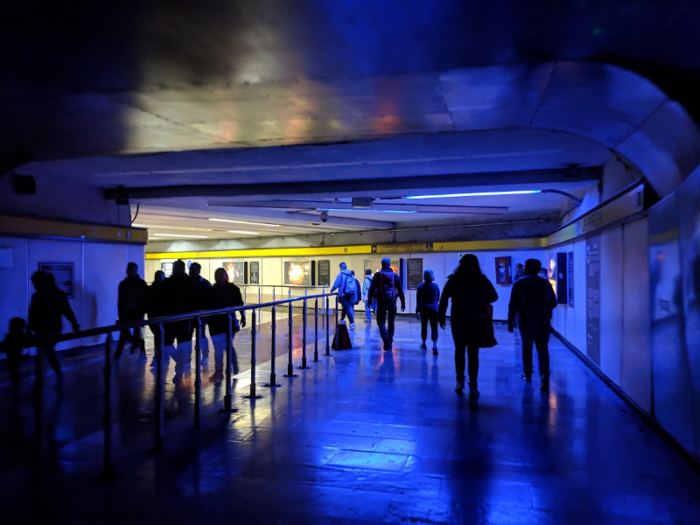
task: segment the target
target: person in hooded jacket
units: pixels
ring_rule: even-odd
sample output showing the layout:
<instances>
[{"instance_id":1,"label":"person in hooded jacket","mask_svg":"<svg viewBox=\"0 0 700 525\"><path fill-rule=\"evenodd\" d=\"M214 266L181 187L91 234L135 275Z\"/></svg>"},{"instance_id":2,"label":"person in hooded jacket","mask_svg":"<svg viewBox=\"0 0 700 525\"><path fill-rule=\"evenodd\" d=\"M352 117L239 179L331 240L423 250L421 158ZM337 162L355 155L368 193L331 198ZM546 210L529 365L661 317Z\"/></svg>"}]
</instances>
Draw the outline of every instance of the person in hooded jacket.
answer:
<instances>
[{"instance_id":1,"label":"person in hooded jacket","mask_svg":"<svg viewBox=\"0 0 700 525\"><path fill-rule=\"evenodd\" d=\"M467 355L470 398L477 398L480 394L478 390L479 352L480 331L486 311L486 306L498 300L498 295L491 282L481 271L477 257L472 254L466 254L460 259L458 267L449 277L444 287L442 296L439 303L438 319L441 327L445 327L448 302L452 300L450 325L455 347L455 363L457 384L455 390L459 393L463 392L465 385L465 350Z\"/></svg>"},{"instance_id":2,"label":"person in hooded jacket","mask_svg":"<svg viewBox=\"0 0 700 525\"><path fill-rule=\"evenodd\" d=\"M433 355L438 355L437 340L438 342L438 309L440 297L440 287L434 282L435 278L434 273L431 269L426 269L423 274L424 278L424 282L418 285L416 292L416 317L421 323L421 337L422 343L420 349L427 350L426 342L428 324L430 324L431 331L432 351Z\"/></svg>"}]
</instances>

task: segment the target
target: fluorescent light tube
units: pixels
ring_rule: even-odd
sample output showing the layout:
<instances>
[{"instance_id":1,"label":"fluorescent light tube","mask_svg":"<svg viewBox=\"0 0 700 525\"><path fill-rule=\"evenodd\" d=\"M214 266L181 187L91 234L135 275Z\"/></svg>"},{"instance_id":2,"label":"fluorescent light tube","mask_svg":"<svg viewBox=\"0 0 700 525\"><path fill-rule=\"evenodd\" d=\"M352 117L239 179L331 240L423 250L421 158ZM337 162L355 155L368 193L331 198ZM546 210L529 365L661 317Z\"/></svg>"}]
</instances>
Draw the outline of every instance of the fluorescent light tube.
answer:
<instances>
[{"instance_id":1,"label":"fluorescent light tube","mask_svg":"<svg viewBox=\"0 0 700 525\"><path fill-rule=\"evenodd\" d=\"M463 193L443 194L427 195L407 196L406 199L422 199L443 198L466 197L493 196L515 195L536 194L542 193L540 190L519 190L515 191L503 191L485 192Z\"/></svg>"},{"instance_id":2,"label":"fluorescent light tube","mask_svg":"<svg viewBox=\"0 0 700 525\"><path fill-rule=\"evenodd\" d=\"M167 237L184 238L188 238L207 239L210 237L206 236L194 235L174 234L155 233L151 236L158 237Z\"/></svg>"},{"instance_id":3,"label":"fluorescent light tube","mask_svg":"<svg viewBox=\"0 0 700 525\"><path fill-rule=\"evenodd\" d=\"M235 220L231 220L214 218L209 218L209 221L222 222L240 224L256 225L270 227L279 227L282 225L278 224L246 221Z\"/></svg>"},{"instance_id":4,"label":"fluorescent light tube","mask_svg":"<svg viewBox=\"0 0 700 525\"><path fill-rule=\"evenodd\" d=\"M260 233L256 232L241 230L230 230L227 232L232 233L238 234L255 235L260 235L258 234Z\"/></svg>"}]
</instances>

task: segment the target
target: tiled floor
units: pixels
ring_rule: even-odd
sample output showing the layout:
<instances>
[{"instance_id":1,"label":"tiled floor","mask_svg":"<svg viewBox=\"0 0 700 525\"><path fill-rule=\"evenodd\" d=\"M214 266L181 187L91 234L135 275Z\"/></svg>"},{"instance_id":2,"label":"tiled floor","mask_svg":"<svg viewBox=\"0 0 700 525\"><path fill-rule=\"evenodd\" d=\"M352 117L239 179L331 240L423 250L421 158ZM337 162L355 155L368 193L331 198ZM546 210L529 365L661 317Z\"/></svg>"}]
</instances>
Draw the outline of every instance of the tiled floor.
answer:
<instances>
[{"instance_id":1,"label":"tiled floor","mask_svg":"<svg viewBox=\"0 0 700 525\"><path fill-rule=\"evenodd\" d=\"M264 397L253 401L244 397L250 388L250 333L247 329L235 340L242 372L234 379L236 414L220 414L224 386L208 384L206 369L201 429L192 431L193 411L192 380L178 388L168 382L165 400L165 450L154 454L145 453L153 445L154 377L147 363L127 354L115 366L113 386L115 480L101 481L103 388L101 352L95 350L62 360L68 376L65 387L55 392L50 371L45 391L42 499L33 491L34 413L28 378L17 400L10 396L4 372L1 404L4 429L0 438L0 511L2 523L278 523L282 524L409 523L593 523L597 524L700 523L700 476L557 340L552 339L552 389L548 395L519 379L519 355L512 335L498 328L499 347L481 350L480 398L474 402L454 392L454 362L449 332L441 332L439 357L418 350L418 322L400 319L392 353L382 351L376 327L358 323L353 350L340 351L313 363L313 318L309 319L309 368L290 379L281 376L287 371L287 322L278 325L277 389L261 386L269 380L270 325L264 325L259 340L258 392ZM295 318L295 367L300 364L299 316Z\"/></svg>"}]
</instances>

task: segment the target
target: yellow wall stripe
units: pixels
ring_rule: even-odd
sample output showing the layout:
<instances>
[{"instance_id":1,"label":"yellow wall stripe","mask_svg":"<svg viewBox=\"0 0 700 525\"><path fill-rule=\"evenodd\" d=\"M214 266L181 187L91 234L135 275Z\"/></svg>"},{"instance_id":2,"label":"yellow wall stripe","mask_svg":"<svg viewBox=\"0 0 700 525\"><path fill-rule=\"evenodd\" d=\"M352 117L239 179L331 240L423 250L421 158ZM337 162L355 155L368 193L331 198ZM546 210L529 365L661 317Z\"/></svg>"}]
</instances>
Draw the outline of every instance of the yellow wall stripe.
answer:
<instances>
[{"instance_id":1,"label":"yellow wall stripe","mask_svg":"<svg viewBox=\"0 0 700 525\"><path fill-rule=\"evenodd\" d=\"M73 239L84 241L98 241L145 245L148 240L147 230L112 226L62 222L42 219L8 216L0 216L0 234L20 236L50 238Z\"/></svg>"}]
</instances>

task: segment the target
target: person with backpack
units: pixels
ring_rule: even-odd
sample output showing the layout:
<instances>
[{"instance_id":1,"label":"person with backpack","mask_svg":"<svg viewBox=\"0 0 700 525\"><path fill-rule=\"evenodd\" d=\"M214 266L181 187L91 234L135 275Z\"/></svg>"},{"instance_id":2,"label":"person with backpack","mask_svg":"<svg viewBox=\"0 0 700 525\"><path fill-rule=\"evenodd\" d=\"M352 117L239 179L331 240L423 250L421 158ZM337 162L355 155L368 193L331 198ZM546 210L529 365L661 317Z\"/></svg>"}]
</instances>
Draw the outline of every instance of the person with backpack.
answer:
<instances>
[{"instance_id":1,"label":"person with backpack","mask_svg":"<svg viewBox=\"0 0 700 525\"><path fill-rule=\"evenodd\" d=\"M380 261L382 267L380 271L374 274L368 293L368 298L370 305L376 298L376 305L377 323L383 343L383 347L385 351L391 351L395 329L396 302L397 296L401 302L401 311L405 311L405 299L400 277L391 268L391 263L389 258L384 258ZM388 330L386 325L388 320Z\"/></svg>"},{"instance_id":2,"label":"person with backpack","mask_svg":"<svg viewBox=\"0 0 700 525\"><path fill-rule=\"evenodd\" d=\"M438 318L441 328L445 327L448 302L452 298L450 326L455 346L456 392L461 394L465 386L465 350L467 355L469 384L469 397L474 399L480 396L477 386L479 367L479 352L482 335L483 322L487 315L487 307L499 298L491 282L481 271L478 259L474 254L465 254L460 260L457 268L448 278L439 303Z\"/></svg>"},{"instance_id":3,"label":"person with backpack","mask_svg":"<svg viewBox=\"0 0 700 525\"><path fill-rule=\"evenodd\" d=\"M533 366L532 357L533 343L537 349L541 384L539 389L545 392L549 390L549 383L550 369L548 344L551 328L552 311L557 305L557 299L550 283L538 275L541 268L540 260L528 259L525 264L525 277L515 282L512 288L508 312L508 332L514 332L515 324L517 320L522 342L522 350L523 372L520 378L529 383L532 379Z\"/></svg>"},{"instance_id":4,"label":"person with backpack","mask_svg":"<svg viewBox=\"0 0 700 525\"><path fill-rule=\"evenodd\" d=\"M351 269L351 273L354 279L356 284L355 301L354 306L358 305L361 299L361 295L360 293L361 287L360 283L355 276L355 272Z\"/></svg>"},{"instance_id":5,"label":"person with backpack","mask_svg":"<svg viewBox=\"0 0 700 525\"><path fill-rule=\"evenodd\" d=\"M340 270L331 289L331 293L338 289L339 301L342 307L342 311L340 319L342 321L347 317L350 322L350 329L355 330L354 315L354 306L357 301L358 290L357 281L350 270L348 270L345 262L341 262L339 266Z\"/></svg>"},{"instance_id":6,"label":"person with backpack","mask_svg":"<svg viewBox=\"0 0 700 525\"><path fill-rule=\"evenodd\" d=\"M366 316L365 323L371 323L372 317L371 318L372 311L375 307L374 304L369 301L368 295L372 280L372 273L371 269L365 269L365 277L363 281L362 288L362 299L365 304L365 312Z\"/></svg>"},{"instance_id":7,"label":"person with backpack","mask_svg":"<svg viewBox=\"0 0 700 525\"><path fill-rule=\"evenodd\" d=\"M427 336L427 327L429 322L431 329L432 351L433 355L438 355L437 341L438 339L438 308L440 297L440 287L434 282L435 278L434 273L431 269L427 269L423 272L424 282L418 285L416 292L416 317L421 323L421 350L427 350L426 342Z\"/></svg>"}]
</instances>

